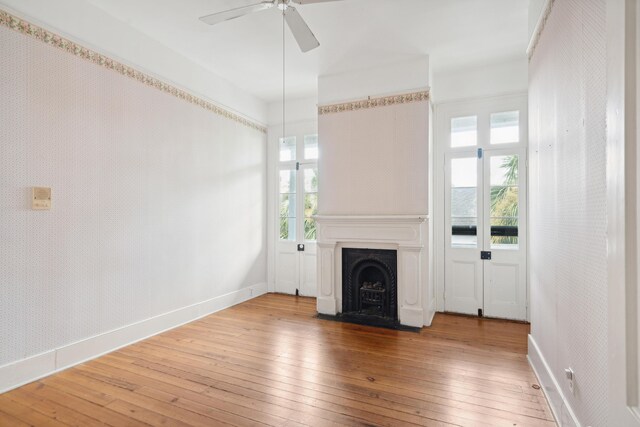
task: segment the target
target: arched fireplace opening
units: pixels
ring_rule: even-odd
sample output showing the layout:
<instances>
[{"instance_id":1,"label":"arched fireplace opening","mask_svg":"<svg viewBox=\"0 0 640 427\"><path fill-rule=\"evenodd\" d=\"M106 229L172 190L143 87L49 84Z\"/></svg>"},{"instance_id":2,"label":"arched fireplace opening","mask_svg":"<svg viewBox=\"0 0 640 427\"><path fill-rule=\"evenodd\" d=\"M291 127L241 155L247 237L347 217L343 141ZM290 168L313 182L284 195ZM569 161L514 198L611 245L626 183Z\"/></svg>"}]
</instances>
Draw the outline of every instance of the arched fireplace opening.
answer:
<instances>
[{"instance_id":1,"label":"arched fireplace opening","mask_svg":"<svg viewBox=\"0 0 640 427\"><path fill-rule=\"evenodd\" d=\"M397 306L397 250L342 248L343 283L342 316L345 320L351 320L361 323L376 325L394 325L398 323Z\"/></svg>"}]
</instances>

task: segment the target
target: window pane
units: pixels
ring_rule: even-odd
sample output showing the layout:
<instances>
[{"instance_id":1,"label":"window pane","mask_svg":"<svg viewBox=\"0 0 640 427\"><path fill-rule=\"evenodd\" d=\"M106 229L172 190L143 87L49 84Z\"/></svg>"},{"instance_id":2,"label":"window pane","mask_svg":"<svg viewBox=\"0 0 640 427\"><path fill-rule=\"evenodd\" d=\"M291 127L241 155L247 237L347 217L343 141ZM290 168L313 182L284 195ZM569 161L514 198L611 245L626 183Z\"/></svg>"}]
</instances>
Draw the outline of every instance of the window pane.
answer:
<instances>
[{"instance_id":1,"label":"window pane","mask_svg":"<svg viewBox=\"0 0 640 427\"><path fill-rule=\"evenodd\" d=\"M518 217L503 217L495 218L491 217L491 249L518 249L518 232L519 234L518 225Z\"/></svg>"},{"instance_id":2,"label":"window pane","mask_svg":"<svg viewBox=\"0 0 640 427\"><path fill-rule=\"evenodd\" d=\"M491 144L515 143L519 142L519 111L512 111L510 112L504 112L491 114L490 124L491 128L490 135L490 140Z\"/></svg>"},{"instance_id":3,"label":"window pane","mask_svg":"<svg viewBox=\"0 0 640 427\"><path fill-rule=\"evenodd\" d=\"M473 157L467 158L459 158L451 160L451 187L471 187L475 188L477 185L477 158Z\"/></svg>"},{"instance_id":4,"label":"window pane","mask_svg":"<svg viewBox=\"0 0 640 427\"><path fill-rule=\"evenodd\" d=\"M473 157L467 158L451 159L451 166L451 223L452 227L451 234L451 241L452 247L464 247L473 248L477 247L477 159Z\"/></svg>"},{"instance_id":5,"label":"window pane","mask_svg":"<svg viewBox=\"0 0 640 427\"><path fill-rule=\"evenodd\" d=\"M317 167L312 169L304 169L304 188L305 192L318 192L318 188Z\"/></svg>"},{"instance_id":6,"label":"window pane","mask_svg":"<svg viewBox=\"0 0 640 427\"><path fill-rule=\"evenodd\" d=\"M490 195L491 201L491 217L518 217L518 186L492 186Z\"/></svg>"},{"instance_id":7,"label":"window pane","mask_svg":"<svg viewBox=\"0 0 640 427\"><path fill-rule=\"evenodd\" d=\"M310 217L317 214L317 209L318 201L316 193L305 193L305 198L304 217Z\"/></svg>"},{"instance_id":8,"label":"window pane","mask_svg":"<svg viewBox=\"0 0 640 427\"><path fill-rule=\"evenodd\" d=\"M296 194L280 194L280 217L296 217Z\"/></svg>"},{"instance_id":9,"label":"window pane","mask_svg":"<svg viewBox=\"0 0 640 427\"><path fill-rule=\"evenodd\" d=\"M305 218L304 222L305 230L305 240L311 240L315 241L317 239L316 236L316 223L315 219L311 218Z\"/></svg>"},{"instance_id":10,"label":"window pane","mask_svg":"<svg viewBox=\"0 0 640 427\"><path fill-rule=\"evenodd\" d=\"M304 159L318 159L318 135L306 135L304 138Z\"/></svg>"},{"instance_id":11,"label":"window pane","mask_svg":"<svg viewBox=\"0 0 640 427\"><path fill-rule=\"evenodd\" d=\"M518 177L519 159L517 155L497 156L491 158L490 165L490 195L491 249L518 249L519 196Z\"/></svg>"},{"instance_id":12,"label":"window pane","mask_svg":"<svg viewBox=\"0 0 640 427\"><path fill-rule=\"evenodd\" d=\"M451 148L461 147L473 146L477 145L477 116L469 116L467 117L460 117L451 119Z\"/></svg>"},{"instance_id":13,"label":"window pane","mask_svg":"<svg viewBox=\"0 0 640 427\"><path fill-rule=\"evenodd\" d=\"M517 155L510 155L508 156L497 156L491 157L491 186L503 186L518 185L518 181L519 159Z\"/></svg>"},{"instance_id":14,"label":"window pane","mask_svg":"<svg viewBox=\"0 0 640 427\"><path fill-rule=\"evenodd\" d=\"M279 174L279 204L280 226L280 240L296 240L296 170L281 170Z\"/></svg>"},{"instance_id":15,"label":"window pane","mask_svg":"<svg viewBox=\"0 0 640 427\"><path fill-rule=\"evenodd\" d=\"M476 188L466 187L451 188L451 216L460 218L467 217L471 217L475 218L477 215L477 195Z\"/></svg>"},{"instance_id":16,"label":"window pane","mask_svg":"<svg viewBox=\"0 0 640 427\"><path fill-rule=\"evenodd\" d=\"M280 218L280 240L296 240L296 235L295 231L296 227L296 218L288 218Z\"/></svg>"},{"instance_id":17,"label":"window pane","mask_svg":"<svg viewBox=\"0 0 640 427\"><path fill-rule=\"evenodd\" d=\"M280 172L279 183L280 193L296 193L296 170L281 170Z\"/></svg>"},{"instance_id":18,"label":"window pane","mask_svg":"<svg viewBox=\"0 0 640 427\"><path fill-rule=\"evenodd\" d=\"M280 161L289 161L296 160L296 137L288 137L286 138L280 138L279 142L280 152Z\"/></svg>"}]
</instances>

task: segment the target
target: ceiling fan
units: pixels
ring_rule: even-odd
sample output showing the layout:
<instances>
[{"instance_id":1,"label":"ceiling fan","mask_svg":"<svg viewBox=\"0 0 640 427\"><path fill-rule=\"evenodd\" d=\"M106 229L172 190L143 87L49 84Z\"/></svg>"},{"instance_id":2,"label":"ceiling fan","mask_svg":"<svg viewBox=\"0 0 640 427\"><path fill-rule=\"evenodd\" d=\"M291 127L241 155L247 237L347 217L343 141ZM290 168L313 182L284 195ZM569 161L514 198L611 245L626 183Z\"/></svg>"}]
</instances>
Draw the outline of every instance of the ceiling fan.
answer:
<instances>
[{"instance_id":1,"label":"ceiling fan","mask_svg":"<svg viewBox=\"0 0 640 427\"><path fill-rule=\"evenodd\" d=\"M262 0L260 2L200 17L200 20L207 24L212 25L253 13L258 12L276 7L282 11L285 20L303 53L318 47L320 44L302 17L292 5L294 3L299 5L303 5L315 3L322 3L341 0Z\"/></svg>"}]
</instances>

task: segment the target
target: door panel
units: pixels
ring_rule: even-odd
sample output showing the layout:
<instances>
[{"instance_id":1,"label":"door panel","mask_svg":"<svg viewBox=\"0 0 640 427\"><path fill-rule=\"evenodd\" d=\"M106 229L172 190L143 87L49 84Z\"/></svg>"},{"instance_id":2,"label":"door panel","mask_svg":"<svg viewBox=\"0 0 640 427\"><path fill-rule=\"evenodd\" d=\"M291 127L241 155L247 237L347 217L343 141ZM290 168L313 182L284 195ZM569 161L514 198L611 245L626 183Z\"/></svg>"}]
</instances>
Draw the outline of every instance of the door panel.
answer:
<instances>
[{"instance_id":1,"label":"door panel","mask_svg":"<svg viewBox=\"0 0 640 427\"><path fill-rule=\"evenodd\" d=\"M446 311L477 315L480 308L485 316L522 320L527 320L527 262L526 255L527 242L526 189L527 104L525 96L509 96L457 102L437 107L436 157L444 168L435 168L437 188L434 220L439 232L435 234L436 248L443 248L436 254L437 286L445 287L437 306Z\"/></svg>"},{"instance_id":2,"label":"door panel","mask_svg":"<svg viewBox=\"0 0 640 427\"><path fill-rule=\"evenodd\" d=\"M526 320L526 180L526 155L524 149L498 149L485 151L483 156L484 180L485 228L486 232L485 236L484 247L492 253L491 260L484 261L484 314L489 317L495 317L519 320Z\"/></svg>"},{"instance_id":3,"label":"door panel","mask_svg":"<svg viewBox=\"0 0 640 427\"><path fill-rule=\"evenodd\" d=\"M282 293L295 294L299 281L299 256L297 250L296 242L281 242L279 252L277 258L277 274L276 291Z\"/></svg>"},{"instance_id":4,"label":"door panel","mask_svg":"<svg viewBox=\"0 0 640 427\"><path fill-rule=\"evenodd\" d=\"M477 225L482 224L482 209L478 202L482 201L479 192L478 182L481 182L482 170L478 166L477 154L473 153L451 155L447 157L445 169L446 179L445 225L446 229L445 254L445 311L449 311L468 314L477 314L483 303L483 277L482 262L479 257L479 246L483 243L482 235L483 229Z\"/></svg>"},{"instance_id":5,"label":"door panel","mask_svg":"<svg viewBox=\"0 0 640 427\"><path fill-rule=\"evenodd\" d=\"M313 216L317 214L317 164L318 152L317 135L298 135L280 139L278 178L278 214L279 218L276 257L275 286L276 292L309 296L316 296L316 241L315 220Z\"/></svg>"},{"instance_id":6,"label":"door panel","mask_svg":"<svg viewBox=\"0 0 640 427\"><path fill-rule=\"evenodd\" d=\"M445 164L445 311L476 315L480 308L486 316L521 320L526 320L526 188L524 174L519 171L525 163L525 151L517 148L508 148L450 154L446 157ZM481 251L490 251L491 257L485 260L481 260Z\"/></svg>"},{"instance_id":7,"label":"door panel","mask_svg":"<svg viewBox=\"0 0 640 427\"><path fill-rule=\"evenodd\" d=\"M451 293L447 298L447 310L461 313L472 314L477 314L478 308L482 307L482 274L481 263L474 259L467 261L451 261L451 268L449 272L451 277L450 285Z\"/></svg>"},{"instance_id":8,"label":"door panel","mask_svg":"<svg viewBox=\"0 0 640 427\"><path fill-rule=\"evenodd\" d=\"M317 164L312 163L301 166L299 173L300 177L304 200L300 217L304 219L302 225L303 230L301 230L305 247L304 251L300 252L300 267L301 271L300 276L300 294L306 296L316 296L317 288L316 280L317 270L316 224L313 218L317 213L318 171ZM305 137L305 157L309 157L309 153L317 158L317 140L314 141L313 138ZM314 142L316 147L314 152Z\"/></svg>"}]
</instances>

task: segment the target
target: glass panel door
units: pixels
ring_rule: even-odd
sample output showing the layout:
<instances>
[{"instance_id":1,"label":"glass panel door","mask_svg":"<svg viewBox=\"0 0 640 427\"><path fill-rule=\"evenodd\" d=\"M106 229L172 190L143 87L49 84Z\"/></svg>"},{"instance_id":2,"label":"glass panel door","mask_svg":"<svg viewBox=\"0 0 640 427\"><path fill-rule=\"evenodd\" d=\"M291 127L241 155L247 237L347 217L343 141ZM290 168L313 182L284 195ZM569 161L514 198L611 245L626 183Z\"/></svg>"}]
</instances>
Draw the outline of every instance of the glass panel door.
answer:
<instances>
[{"instance_id":1,"label":"glass panel door","mask_svg":"<svg viewBox=\"0 0 640 427\"><path fill-rule=\"evenodd\" d=\"M280 240L296 241L297 195L296 189L297 187L297 171L294 169L285 169L279 171L279 196Z\"/></svg>"},{"instance_id":2,"label":"glass panel door","mask_svg":"<svg viewBox=\"0 0 640 427\"><path fill-rule=\"evenodd\" d=\"M278 237L276 253L276 292L314 296L316 288L316 221L313 217L318 213L318 175L317 160L319 155L317 134L302 134L280 139L278 149L278 184L277 229Z\"/></svg>"},{"instance_id":3,"label":"glass panel door","mask_svg":"<svg viewBox=\"0 0 640 427\"><path fill-rule=\"evenodd\" d=\"M476 150L459 153L453 153L446 157L445 165L445 259L445 290L446 310L468 314L477 314L478 308L482 306L483 291L482 286L483 277L482 262L479 255L483 243L482 176L482 163L478 158Z\"/></svg>"},{"instance_id":4,"label":"glass panel door","mask_svg":"<svg viewBox=\"0 0 640 427\"><path fill-rule=\"evenodd\" d=\"M304 182L304 206L303 210L304 220L304 241L316 241L316 220L312 217L318 214L318 169L314 165L313 167L304 168L303 178Z\"/></svg>"},{"instance_id":5,"label":"glass panel door","mask_svg":"<svg viewBox=\"0 0 640 427\"><path fill-rule=\"evenodd\" d=\"M450 176L451 184L450 213L451 211L451 247L457 247L476 248L478 243L477 233L478 219L478 191L477 187L478 175L477 161L476 157L451 158Z\"/></svg>"},{"instance_id":6,"label":"glass panel door","mask_svg":"<svg viewBox=\"0 0 640 427\"><path fill-rule=\"evenodd\" d=\"M516 154L491 156L489 164L490 170L490 205L491 249L518 249L519 190L519 179L518 175L519 165L519 156Z\"/></svg>"},{"instance_id":7,"label":"glass panel door","mask_svg":"<svg viewBox=\"0 0 640 427\"><path fill-rule=\"evenodd\" d=\"M484 177L483 193L484 193L485 228L484 251L490 252L490 257L484 261L483 298L484 315L491 317L526 320L526 301L527 297L526 272L526 189L525 181L527 173L520 173L524 165L526 156L524 149L516 148L506 149L485 150L483 159Z\"/></svg>"}]
</instances>

